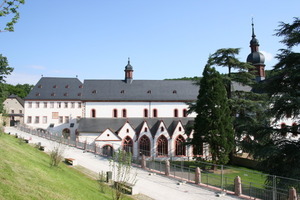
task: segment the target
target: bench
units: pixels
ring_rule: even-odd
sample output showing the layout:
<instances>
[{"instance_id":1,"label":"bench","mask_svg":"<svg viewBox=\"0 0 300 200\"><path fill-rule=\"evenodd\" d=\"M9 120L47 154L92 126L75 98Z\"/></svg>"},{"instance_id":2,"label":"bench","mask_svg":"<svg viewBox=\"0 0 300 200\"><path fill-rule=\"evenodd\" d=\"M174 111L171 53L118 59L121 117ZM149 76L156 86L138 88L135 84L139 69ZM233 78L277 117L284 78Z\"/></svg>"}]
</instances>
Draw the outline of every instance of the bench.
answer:
<instances>
[{"instance_id":1,"label":"bench","mask_svg":"<svg viewBox=\"0 0 300 200\"><path fill-rule=\"evenodd\" d=\"M65 162L68 164L72 165L73 166L77 165L77 160L73 158L65 158Z\"/></svg>"},{"instance_id":2,"label":"bench","mask_svg":"<svg viewBox=\"0 0 300 200\"><path fill-rule=\"evenodd\" d=\"M136 188L133 184L126 183L122 182L119 182L115 181L114 183L114 187L118 189L116 190L118 190L126 194L134 195L139 193L138 192Z\"/></svg>"},{"instance_id":3,"label":"bench","mask_svg":"<svg viewBox=\"0 0 300 200\"><path fill-rule=\"evenodd\" d=\"M38 146L38 149L42 151L46 150L45 149L45 147L43 146Z\"/></svg>"}]
</instances>

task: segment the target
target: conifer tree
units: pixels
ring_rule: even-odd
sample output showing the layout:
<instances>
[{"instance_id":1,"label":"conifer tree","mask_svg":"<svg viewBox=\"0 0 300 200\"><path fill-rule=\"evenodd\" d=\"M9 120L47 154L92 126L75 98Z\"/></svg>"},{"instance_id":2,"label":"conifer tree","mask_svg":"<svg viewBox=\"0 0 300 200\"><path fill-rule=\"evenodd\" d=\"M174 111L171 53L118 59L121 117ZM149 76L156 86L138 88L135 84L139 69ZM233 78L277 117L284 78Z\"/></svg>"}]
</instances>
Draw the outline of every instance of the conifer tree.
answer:
<instances>
[{"instance_id":1,"label":"conifer tree","mask_svg":"<svg viewBox=\"0 0 300 200\"><path fill-rule=\"evenodd\" d=\"M229 161L228 154L232 150L234 142L234 135L228 102L227 93L223 83L223 80L221 76L211 65L211 58L209 58L208 62L204 69L202 78L200 82L200 87L198 96L195 108L197 115L195 119L194 130L194 136L192 142L197 148L201 147L203 143L209 144L211 154L213 163L218 164L225 164Z\"/></svg>"}]
</instances>

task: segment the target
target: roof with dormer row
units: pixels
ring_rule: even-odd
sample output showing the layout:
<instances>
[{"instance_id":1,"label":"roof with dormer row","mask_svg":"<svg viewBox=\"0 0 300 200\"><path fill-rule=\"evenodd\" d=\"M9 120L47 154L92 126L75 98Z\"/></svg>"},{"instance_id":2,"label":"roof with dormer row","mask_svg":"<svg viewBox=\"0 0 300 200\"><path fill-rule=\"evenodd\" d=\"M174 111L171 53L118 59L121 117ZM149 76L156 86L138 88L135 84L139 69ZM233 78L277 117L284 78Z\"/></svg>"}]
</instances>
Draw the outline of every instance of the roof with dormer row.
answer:
<instances>
[{"instance_id":1,"label":"roof with dormer row","mask_svg":"<svg viewBox=\"0 0 300 200\"><path fill-rule=\"evenodd\" d=\"M195 101L197 98L199 86L195 85L193 81L185 80L134 80L130 83L126 82L123 80L85 80L83 84L79 79L75 78L42 77L34 87L25 99L26 100L58 100L63 101L63 100L94 101L112 101L110 102L119 101L149 101L186 102ZM250 91L251 87L242 85L238 83L232 83L232 89L235 90Z\"/></svg>"},{"instance_id":2,"label":"roof with dormer row","mask_svg":"<svg viewBox=\"0 0 300 200\"><path fill-rule=\"evenodd\" d=\"M81 81L77 78L70 78L50 77L42 77L26 97L25 100L81 100L82 96L83 89L83 85Z\"/></svg>"},{"instance_id":3,"label":"roof with dormer row","mask_svg":"<svg viewBox=\"0 0 300 200\"><path fill-rule=\"evenodd\" d=\"M153 137L154 137L158 130L161 123L163 123L167 130L171 138L176 127L181 122L184 128L192 124L195 118L83 118L79 120L79 126L77 130L80 134L81 132L88 133L97 133L102 134L105 130L109 129L113 132L117 134L122 127L127 123L129 123L135 131L138 136L142 129L144 123L146 123Z\"/></svg>"}]
</instances>

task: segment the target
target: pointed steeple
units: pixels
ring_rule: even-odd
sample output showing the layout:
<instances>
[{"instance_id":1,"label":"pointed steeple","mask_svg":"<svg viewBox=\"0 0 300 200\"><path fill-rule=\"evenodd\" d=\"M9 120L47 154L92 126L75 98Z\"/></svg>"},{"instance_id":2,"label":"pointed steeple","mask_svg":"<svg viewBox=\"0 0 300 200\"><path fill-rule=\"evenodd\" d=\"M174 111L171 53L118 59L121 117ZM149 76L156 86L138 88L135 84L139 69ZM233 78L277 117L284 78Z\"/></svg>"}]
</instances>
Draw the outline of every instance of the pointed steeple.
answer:
<instances>
[{"instance_id":1,"label":"pointed steeple","mask_svg":"<svg viewBox=\"0 0 300 200\"><path fill-rule=\"evenodd\" d=\"M254 27L253 18L252 19L252 38L250 42L251 53L249 54L247 58L247 62L252 64L256 69L256 80L259 81L264 80L265 78L265 73L264 68L265 66L264 61L265 63L265 58L263 54L260 52L259 51L259 43L257 39L254 31Z\"/></svg>"},{"instance_id":2,"label":"pointed steeple","mask_svg":"<svg viewBox=\"0 0 300 200\"><path fill-rule=\"evenodd\" d=\"M130 63L130 58L128 58L128 63L125 67L125 82L127 83L131 83L133 79L133 68Z\"/></svg>"},{"instance_id":3,"label":"pointed steeple","mask_svg":"<svg viewBox=\"0 0 300 200\"><path fill-rule=\"evenodd\" d=\"M256 38L256 36L254 32L254 28L253 17L252 20L252 38L250 42L251 52L259 51L258 46L259 48L259 42Z\"/></svg>"}]
</instances>

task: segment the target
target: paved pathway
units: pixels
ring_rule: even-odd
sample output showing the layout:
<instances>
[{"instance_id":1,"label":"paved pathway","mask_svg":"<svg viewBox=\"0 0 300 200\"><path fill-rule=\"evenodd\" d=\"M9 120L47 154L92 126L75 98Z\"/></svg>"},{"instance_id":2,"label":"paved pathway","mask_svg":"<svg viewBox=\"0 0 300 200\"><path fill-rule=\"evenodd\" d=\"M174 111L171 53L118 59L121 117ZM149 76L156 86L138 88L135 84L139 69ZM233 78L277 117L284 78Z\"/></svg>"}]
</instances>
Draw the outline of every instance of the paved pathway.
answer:
<instances>
[{"instance_id":1,"label":"paved pathway","mask_svg":"<svg viewBox=\"0 0 300 200\"><path fill-rule=\"evenodd\" d=\"M137 181L136 186L139 192L152 198L156 200L165 200L169 199L176 200L224 200L241 199L233 195L228 194L220 197L216 196L216 191L209 189L205 187L201 187L193 184L187 184L177 185L178 181L174 179L166 177L162 175L152 175L150 176L148 172L139 168L135 168L137 175ZM65 146L64 157L68 157L75 158L78 162L78 164L88 169L97 173L104 171L110 171L109 162L107 159L90 153L83 153L83 150L78 149L73 147ZM45 146L45 151L50 151L53 147L58 145L58 143L41 138L37 136L31 135L11 127L8 127L4 130L13 134L17 134L27 139L31 138L30 143L36 143L41 142L42 145Z\"/></svg>"}]
</instances>

